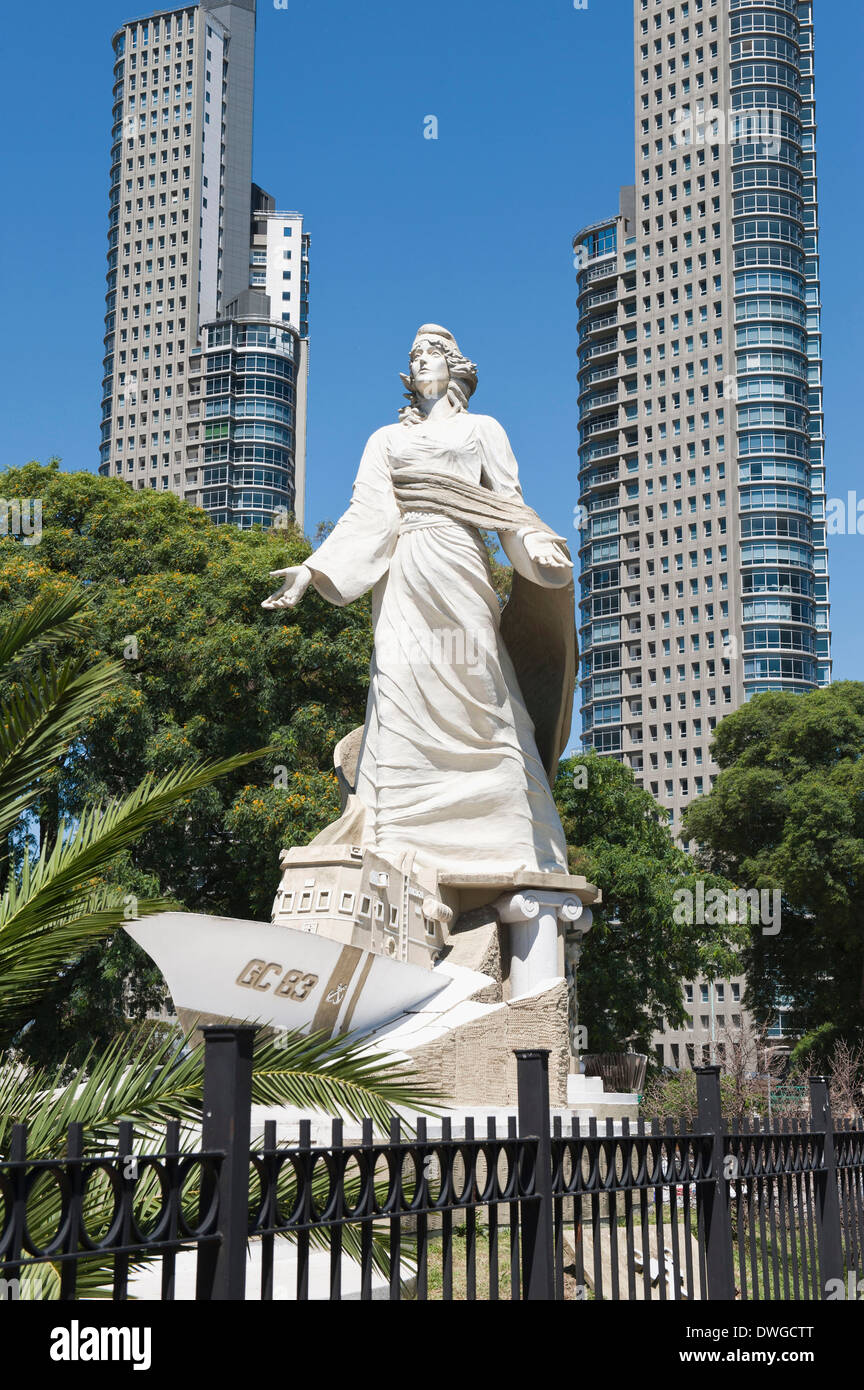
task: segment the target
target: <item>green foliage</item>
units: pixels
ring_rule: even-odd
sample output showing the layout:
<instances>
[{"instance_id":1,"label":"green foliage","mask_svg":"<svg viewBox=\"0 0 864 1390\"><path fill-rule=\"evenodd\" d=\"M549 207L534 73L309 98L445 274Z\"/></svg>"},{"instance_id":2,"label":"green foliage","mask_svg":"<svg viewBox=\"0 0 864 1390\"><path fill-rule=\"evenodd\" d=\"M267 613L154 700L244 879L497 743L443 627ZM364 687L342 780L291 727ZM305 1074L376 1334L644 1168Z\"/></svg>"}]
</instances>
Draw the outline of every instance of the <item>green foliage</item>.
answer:
<instances>
[{"instance_id":1,"label":"green foliage","mask_svg":"<svg viewBox=\"0 0 864 1390\"><path fill-rule=\"evenodd\" d=\"M236 892L245 893L253 920L268 920L270 913L281 848L287 845L308 842L321 827L338 818L340 805L337 781L334 772L296 771L289 773L287 787L244 787L227 813L226 824L231 836L228 866Z\"/></svg>"},{"instance_id":2,"label":"green foliage","mask_svg":"<svg viewBox=\"0 0 864 1390\"><path fill-rule=\"evenodd\" d=\"M259 606L274 586L269 571L305 560L311 547L296 529L270 532L213 526L205 514L168 493L133 490L123 481L31 463L1 476L4 495L42 500L43 532L40 545L26 548L11 537L0 541L0 606L88 590L91 610L86 632L73 625L59 637L57 674L44 680L72 681L64 662L91 656L102 661L105 688L66 753L49 755L40 774L40 793L29 820L10 831L10 850L19 865L26 845L52 839L61 818L74 824L87 804L127 796L146 774L159 779L180 764L227 758L256 747L273 748L271 756L201 787L149 825L136 846L136 871L173 901L199 911L266 919L277 884L279 849L309 840L339 810L331 756L336 741L364 719L371 640L368 601L337 610L311 591L296 610L272 614ZM22 1044L36 1060L55 1061L72 1045L78 1059L115 981L133 1017L153 1003L153 974L144 954L122 940L75 965L52 1001L47 999ZM38 656L33 648L15 677L0 673L0 698L26 700L26 679ZM116 1029L118 1007L111 1006L96 1036L105 1041ZM74 706L74 684L64 698Z\"/></svg>"},{"instance_id":3,"label":"green foliage","mask_svg":"<svg viewBox=\"0 0 864 1390\"><path fill-rule=\"evenodd\" d=\"M502 608L509 597L512 583L512 569L508 563L502 563L499 557L502 553L497 536L494 532L485 531L480 532L487 554L492 584Z\"/></svg>"},{"instance_id":4,"label":"green foliage","mask_svg":"<svg viewBox=\"0 0 864 1390\"><path fill-rule=\"evenodd\" d=\"M695 891L696 878L704 878L706 886L729 890L721 876L697 874L692 860L676 845L655 800L635 783L631 770L617 761L588 752L561 762L554 792L570 850L570 872L581 874L602 889L602 904L594 910L594 923L586 938L578 974L579 1020L587 1029L589 1052L623 1050L628 1044L653 1056L649 1041L657 1019L664 1017L674 1026L684 1021L681 982L701 975L711 978L736 972L735 947L744 937L739 927L675 921L676 889Z\"/></svg>"},{"instance_id":5,"label":"green foliage","mask_svg":"<svg viewBox=\"0 0 864 1390\"><path fill-rule=\"evenodd\" d=\"M82 807L76 818L41 826L40 847L33 853L25 838L0 866L0 1046L23 1045L34 1024L34 1012L59 977L68 995L73 985L68 975L88 946L113 934L129 916L144 916L166 905L156 897L136 896L131 904L116 875L123 855L148 830L220 775L233 772L266 749L256 754L239 754L221 762L191 762L156 777L150 772L124 795ZM46 778L69 755L81 732L120 677L120 666L82 654L58 663L53 647L84 632L91 613L82 594L70 589L64 593L45 593L26 607L12 608L0 630L0 811L0 833L6 838L40 803Z\"/></svg>"},{"instance_id":6,"label":"green foliage","mask_svg":"<svg viewBox=\"0 0 864 1390\"><path fill-rule=\"evenodd\" d=\"M112 1039L133 1029L135 1024L171 1004L163 976L152 960L124 930L111 934L100 946L85 950L78 960L65 967L28 1006L26 1031L18 1039L19 1048L25 1051L31 1066L53 1066L64 1055L68 1060L65 1070L81 1065L95 1041L107 1047ZM153 877L136 870L129 852L120 855L103 875L104 881L117 887L125 903L158 898L160 888Z\"/></svg>"},{"instance_id":7,"label":"green foliage","mask_svg":"<svg viewBox=\"0 0 864 1390\"><path fill-rule=\"evenodd\" d=\"M864 683L846 681L804 696L773 692L760 695L722 721L712 749L721 771L710 794L687 807L686 832L701 845L700 861L751 888L780 889L783 896L781 931L773 936L753 931L745 953L749 1006L761 1017L771 1017L780 998L794 1000L794 1019L801 1036L794 1055L825 1059L838 1039L864 1037L864 740Z\"/></svg>"},{"instance_id":8,"label":"green foliage","mask_svg":"<svg viewBox=\"0 0 864 1390\"><path fill-rule=\"evenodd\" d=\"M662 1118L683 1119L688 1125L694 1125L698 1119L697 1078L694 1070L686 1069L672 1075L667 1072L654 1075L640 1098L640 1116L645 1119ZM721 1114L726 1123L752 1121L755 1117L767 1118L769 1112L768 1099L768 1085L764 1079L750 1076L735 1076L724 1070L720 1076ZM800 1105L783 1105L782 1095L790 1096L788 1087L786 1092L772 1094L772 1115L800 1112Z\"/></svg>"}]
</instances>

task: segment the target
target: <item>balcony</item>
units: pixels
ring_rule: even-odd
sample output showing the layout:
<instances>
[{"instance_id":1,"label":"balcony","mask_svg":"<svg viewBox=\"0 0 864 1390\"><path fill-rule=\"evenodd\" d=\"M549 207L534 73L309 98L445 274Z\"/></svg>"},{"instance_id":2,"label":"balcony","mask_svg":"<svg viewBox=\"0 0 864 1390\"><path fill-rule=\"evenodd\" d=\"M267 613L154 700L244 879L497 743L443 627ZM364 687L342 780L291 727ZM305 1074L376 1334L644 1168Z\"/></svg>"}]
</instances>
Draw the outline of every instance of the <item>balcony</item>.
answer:
<instances>
[{"instance_id":1,"label":"balcony","mask_svg":"<svg viewBox=\"0 0 864 1390\"><path fill-rule=\"evenodd\" d=\"M582 331L584 335L593 333L615 325L619 322L617 313L605 315L602 317L589 320Z\"/></svg>"},{"instance_id":2,"label":"balcony","mask_svg":"<svg viewBox=\"0 0 864 1390\"><path fill-rule=\"evenodd\" d=\"M592 473L581 482L581 490L584 497L598 487L604 486L611 482L616 482L618 478L618 469L617 465L611 468L605 468Z\"/></svg>"},{"instance_id":3,"label":"balcony","mask_svg":"<svg viewBox=\"0 0 864 1390\"><path fill-rule=\"evenodd\" d=\"M617 490L597 497L589 503L587 509L590 515L600 512L618 508L619 504Z\"/></svg>"},{"instance_id":4,"label":"balcony","mask_svg":"<svg viewBox=\"0 0 864 1390\"><path fill-rule=\"evenodd\" d=\"M616 366L612 365L607 367L596 369L586 378L585 389L587 389L596 382L614 377L618 375L618 370Z\"/></svg>"},{"instance_id":5,"label":"balcony","mask_svg":"<svg viewBox=\"0 0 864 1390\"><path fill-rule=\"evenodd\" d=\"M577 331L581 340L585 334L603 323L617 322L617 309L612 313L607 312L602 320L591 317L597 312L598 305L592 304L590 308L580 308L577 323ZM613 301L617 299L617 294L613 293L611 297Z\"/></svg>"},{"instance_id":6,"label":"balcony","mask_svg":"<svg viewBox=\"0 0 864 1390\"><path fill-rule=\"evenodd\" d=\"M583 405L583 411L592 411L601 406L618 403L618 392L615 390L592 398Z\"/></svg>"},{"instance_id":7,"label":"balcony","mask_svg":"<svg viewBox=\"0 0 864 1390\"><path fill-rule=\"evenodd\" d=\"M618 349L618 345L616 336L602 342L594 344L583 354L582 361L583 366L594 359L606 355L613 354L617 355Z\"/></svg>"},{"instance_id":8,"label":"balcony","mask_svg":"<svg viewBox=\"0 0 864 1390\"><path fill-rule=\"evenodd\" d=\"M619 452L617 441L606 445L597 445L585 450L583 457L583 467L598 458L611 456Z\"/></svg>"},{"instance_id":9,"label":"balcony","mask_svg":"<svg viewBox=\"0 0 864 1390\"><path fill-rule=\"evenodd\" d=\"M617 253L612 253L602 259L588 264L584 269L579 272L582 286L586 286L602 279L606 279L617 275Z\"/></svg>"},{"instance_id":10,"label":"balcony","mask_svg":"<svg viewBox=\"0 0 864 1390\"><path fill-rule=\"evenodd\" d=\"M583 439L589 438L601 433L607 433L612 431L617 433L619 427L618 423L617 412L615 413L589 421L582 427Z\"/></svg>"},{"instance_id":11,"label":"balcony","mask_svg":"<svg viewBox=\"0 0 864 1390\"><path fill-rule=\"evenodd\" d=\"M602 303L610 302L616 300L618 296L617 290L614 289L602 292L591 295L586 301L583 307L583 313L585 313Z\"/></svg>"}]
</instances>

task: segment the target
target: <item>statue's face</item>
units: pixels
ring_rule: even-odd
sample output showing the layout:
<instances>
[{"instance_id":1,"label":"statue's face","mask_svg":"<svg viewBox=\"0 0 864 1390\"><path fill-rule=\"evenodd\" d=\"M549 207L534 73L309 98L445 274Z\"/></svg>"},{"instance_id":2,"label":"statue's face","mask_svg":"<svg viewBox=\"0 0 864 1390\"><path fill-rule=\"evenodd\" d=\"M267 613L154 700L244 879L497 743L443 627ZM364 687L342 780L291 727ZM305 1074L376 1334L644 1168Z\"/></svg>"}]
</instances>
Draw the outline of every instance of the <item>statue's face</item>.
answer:
<instances>
[{"instance_id":1,"label":"statue's face","mask_svg":"<svg viewBox=\"0 0 864 1390\"><path fill-rule=\"evenodd\" d=\"M441 397L446 391L450 376L449 367L442 345L435 339L419 339L414 345L410 354L410 368L412 384L419 395L428 398Z\"/></svg>"}]
</instances>

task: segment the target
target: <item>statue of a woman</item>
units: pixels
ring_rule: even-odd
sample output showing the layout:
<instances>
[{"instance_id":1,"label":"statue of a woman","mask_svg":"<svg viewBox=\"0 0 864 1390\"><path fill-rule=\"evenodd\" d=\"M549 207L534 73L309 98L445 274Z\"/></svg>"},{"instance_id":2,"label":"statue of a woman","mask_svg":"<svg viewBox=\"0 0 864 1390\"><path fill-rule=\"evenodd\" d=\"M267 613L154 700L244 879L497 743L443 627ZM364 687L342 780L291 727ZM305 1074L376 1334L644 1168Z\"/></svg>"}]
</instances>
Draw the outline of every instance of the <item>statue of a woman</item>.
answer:
<instances>
[{"instance_id":1,"label":"statue of a woman","mask_svg":"<svg viewBox=\"0 0 864 1390\"><path fill-rule=\"evenodd\" d=\"M413 851L416 861L450 873L566 870L566 845L549 785L569 733L575 675L572 566L565 544L523 503L516 463L506 433L497 421L466 409L477 382L476 367L461 354L451 333L435 324L420 327L410 352L410 375L403 377L410 405L400 412L400 421L375 431L364 450L349 508L320 547L300 566L274 572L285 582L262 606L273 609L295 606L311 583L327 601L344 606L372 589L374 645L365 725L349 804L341 818L317 839L360 844L391 860ZM502 615L479 528L495 529L514 570L512 593Z\"/></svg>"}]
</instances>

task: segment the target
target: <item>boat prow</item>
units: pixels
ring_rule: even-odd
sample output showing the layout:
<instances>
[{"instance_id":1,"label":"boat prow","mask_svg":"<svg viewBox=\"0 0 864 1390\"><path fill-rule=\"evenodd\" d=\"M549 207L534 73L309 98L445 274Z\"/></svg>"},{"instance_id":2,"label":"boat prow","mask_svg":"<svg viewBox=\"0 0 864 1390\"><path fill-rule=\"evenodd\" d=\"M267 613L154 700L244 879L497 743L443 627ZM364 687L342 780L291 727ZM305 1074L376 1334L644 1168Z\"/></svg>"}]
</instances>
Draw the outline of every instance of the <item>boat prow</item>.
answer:
<instances>
[{"instance_id":1,"label":"boat prow","mask_svg":"<svg viewBox=\"0 0 864 1390\"><path fill-rule=\"evenodd\" d=\"M180 1017L197 1017L202 1023L225 1019L252 1020L275 1028L335 1034L370 1031L418 1007L453 983L449 971L398 959L302 929L268 923L183 912L169 912L127 923L126 930L152 958L164 976Z\"/></svg>"}]
</instances>

